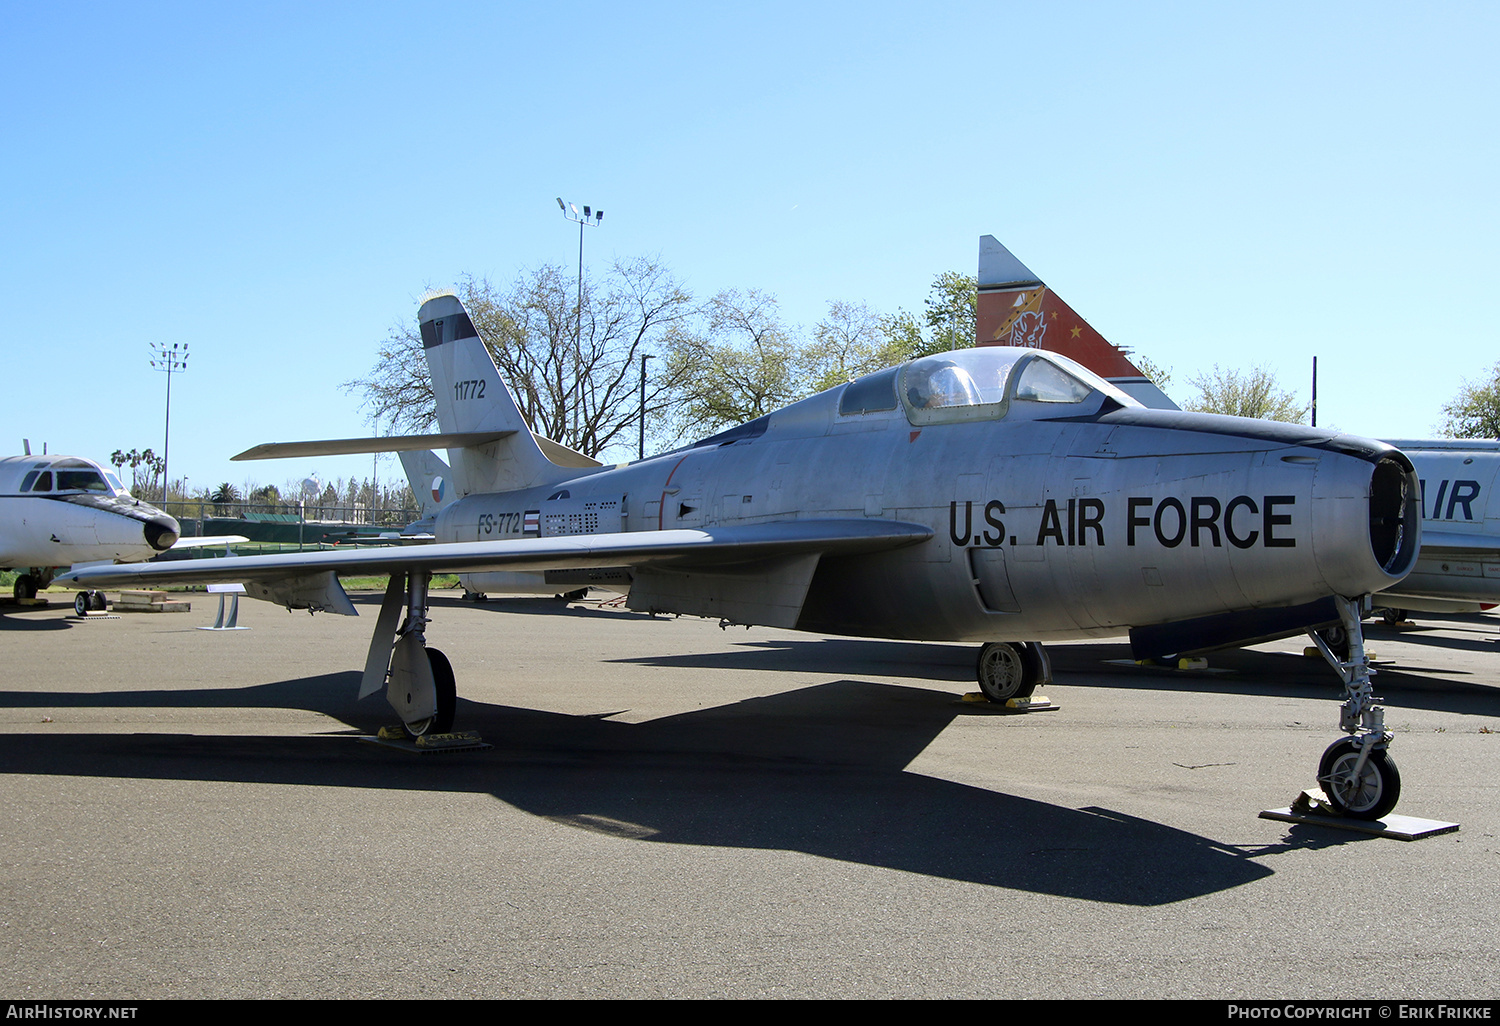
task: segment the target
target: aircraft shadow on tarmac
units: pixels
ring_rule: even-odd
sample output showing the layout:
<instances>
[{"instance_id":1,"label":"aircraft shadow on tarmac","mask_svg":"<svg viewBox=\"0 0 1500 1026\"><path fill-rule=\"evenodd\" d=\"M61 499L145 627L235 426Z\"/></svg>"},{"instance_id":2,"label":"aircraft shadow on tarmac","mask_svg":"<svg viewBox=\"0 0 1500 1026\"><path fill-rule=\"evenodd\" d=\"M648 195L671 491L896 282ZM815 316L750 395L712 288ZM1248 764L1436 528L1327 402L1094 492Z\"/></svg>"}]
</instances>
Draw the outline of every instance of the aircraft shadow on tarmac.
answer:
<instances>
[{"instance_id":1,"label":"aircraft shadow on tarmac","mask_svg":"<svg viewBox=\"0 0 1500 1026\"><path fill-rule=\"evenodd\" d=\"M1366 625L1367 644L1377 645L1385 639L1404 643L1446 649L1455 649L1490 655L1500 655L1500 639L1493 631L1455 620L1440 624L1430 623L1404 623L1398 626ZM1440 635L1435 632L1441 627L1447 633ZM1454 638L1454 632L1463 636Z\"/></svg>"},{"instance_id":2,"label":"aircraft shadow on tarmac","mask_svg":"<svg viewBox=\"0 0 1500 1026\"><path fill-rule=\"evenodd\" d=\"M524 811L556 822L633 841L799 851L821 857L1024 891L1140 906L1161 905L1243 885L1272 874L1242 849L1100 807L1077 810L905 771L905 767L962 710L953 693L851 680L836 680L794 691L634 724L610 720L611 712L584 717L460 700L460 721L497 747L480 753L417 757L335 736L258 737L144 734L11 734L0 756L0 772L149 779L230 781L489 794ZM163 707L311 708L353 723L379 716L373 698L359 707L351 700L358 674L342 673L236 689L139 691L100 695L0 692L0 707Z\"/></svg>"},{"instance_id":3,"label":"aircraft shadow on tarmac","mask_svg":"<svg viewBox=\"0 0 1500 1026\"><path fill-rule=\"evenodd\" d=\"M46 612L48 607L26 607L7 605L0 605L0 631L51 631L72 629L74 622L57 616L33 616L25 614L41 611Z\"/></svg>"},{"instance_id":4,"label":"aircraft shadow on tarmac","mask_svg":"<svg viewBox=\"0 0 1500 1026\"><path fill-rule=\"evenodd\" d=\"M1291 652L1268 652L1251 649L1230 649L1208 654L1208 662L1218 672L1186 671L1119 664L1130 662L1129 646L1049 646L1055 671L1071 686L1187 691L1273 697L1301 697L1329 701L1331 726L1337 723L1336 707L1343 699L1343 687L1326 661ZM1500 689L1472 678L1470 673L1440 664L1416 665L1408 660L1396 665L1377 665L1373 685L1382 705L1391 710L1416 709L1465 715L1500 716ZM1370 646L1379 655L1380 639L1373 639Z\"/></svg>"},{"instance_id":5,"label":"aircraft shadow on tarmac","mask_svg":"<svg viewBox=\"0 0 1500 1026\"><path fill-rule=\"evenodd\" d=\"M1134 666L1128 643L1080 645L1048 645L1056 679L1054 687L1177 691L1275 697L1303 697L1328 701L1330 724L1337 724L1337 707L1344 693L1338 679L1324 661L1292 653L1228 649L1208 655L1211 671L1179 671L1166 667ZM763 670L849 673L872 677L886 676L957 682L974 691L975 646L859 639L778 639L735 642L722 651L633 657L614 661L643 665L710 670ZM1410 708L1470 715L1500 715L1500 688L1457 678L1468 674L1442 666L1380 666L1374 684L1388 709Z\"/></svg>"}]
</instances>

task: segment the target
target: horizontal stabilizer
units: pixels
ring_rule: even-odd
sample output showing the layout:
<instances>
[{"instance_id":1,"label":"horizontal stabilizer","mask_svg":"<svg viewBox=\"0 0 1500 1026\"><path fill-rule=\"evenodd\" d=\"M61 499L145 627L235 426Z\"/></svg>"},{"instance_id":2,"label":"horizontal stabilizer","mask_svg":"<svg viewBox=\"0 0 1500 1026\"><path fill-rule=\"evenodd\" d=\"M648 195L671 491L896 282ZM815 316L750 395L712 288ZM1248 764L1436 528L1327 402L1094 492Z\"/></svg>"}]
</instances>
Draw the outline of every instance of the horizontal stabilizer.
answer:
<instances>
[{"instance_id":1,"label":"horizontal stabilizer","mask_svg":"<svg viewBox=\"0 0 1500 1026\"><path fill-rule=\"evenodd\" d=\"M272 443L258 445L232 457L234 461L368 453L397 452L441 448L461 448L484 445L514 434L515 430L503 431L490 430L479 432L393 436Z\"/></svg>"},{"instance_id":2,"label":"horizontal stabilizer","mask_svg":"<svg viewBox=\"0 0 1500 1026\"><path fill-rule=\"evenodd\" d=\"M533 437L543 453L552 463L562 467L581 469L589 469L603 466L599 461L560 443L533 432Z\"/></svg>"}]
</instances>

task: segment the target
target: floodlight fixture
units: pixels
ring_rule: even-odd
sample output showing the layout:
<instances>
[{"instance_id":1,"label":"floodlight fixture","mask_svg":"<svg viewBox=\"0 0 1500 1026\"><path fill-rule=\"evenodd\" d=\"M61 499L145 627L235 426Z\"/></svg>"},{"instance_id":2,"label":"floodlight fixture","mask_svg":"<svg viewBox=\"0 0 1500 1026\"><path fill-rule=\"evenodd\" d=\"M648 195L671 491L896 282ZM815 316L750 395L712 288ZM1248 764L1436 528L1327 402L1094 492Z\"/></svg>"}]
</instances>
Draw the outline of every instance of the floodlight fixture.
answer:
<instances>
[{"instance_id":1,"label":"floodlight fixture","mask_svg":"<svg viewBox=\"0 0 1500 1026\"><path fill-rule=\"evenodd\" d=\"M558 202L566 219L579 224L579 245L577 289L577 311L574 342L575 354L574 396L582 385L577 379L581 365L582 283L583 269L584 227L597 226L602 220L603 210L593 211L589 205L585 205L581 215L576 204L569 203L565 205L559 196ZM581 423L582 419L581 414L575 411L575 423Z\"/></svg>"}]
</instances>

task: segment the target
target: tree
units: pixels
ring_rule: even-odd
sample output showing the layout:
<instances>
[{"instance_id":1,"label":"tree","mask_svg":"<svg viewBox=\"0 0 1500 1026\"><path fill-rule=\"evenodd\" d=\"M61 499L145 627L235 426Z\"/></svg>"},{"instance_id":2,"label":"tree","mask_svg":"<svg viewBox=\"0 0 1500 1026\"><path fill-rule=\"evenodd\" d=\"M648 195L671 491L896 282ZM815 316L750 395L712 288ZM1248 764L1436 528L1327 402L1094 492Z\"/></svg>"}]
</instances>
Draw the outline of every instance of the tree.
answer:
<instances>
[{"instance_id":1,"label":"tree","mask_svg":"<svg viewBox=\"0 0 1500 1026\"><path fill-rule=\"evenodd\" d=\"M705 306L706 330L701 333L680 333L668 357L668 373L680 383L682 403L675 413L677 433L708 432L722 426L756 419L807 394L806 354L792 331L782 320L775 297L755 289L719 291Z\"/></svg>"},{"instance_id":2,"label":"tree","mask_svg":"<svg viewBox=\"0 0 1500 1026\"><path fill-rule=\"evenodd\" d=\"M932 331L928 353L973 347L977 339L977 276L951 271L941 273L934 279L927 298L924 302L927 325Z\"/></svg>"},{"instance_id":3,"label":"tree","mask_svg":"<svg viewBox=\"0 0 1500 1026\"><path fill-rule=\"evenodd\" d=\"M254 508L255 512L273 513L277 512L277 508L282 502L279 490L276 486L270 485L251 487L247 486L247 500Z\"/></svg>"},{"instance_id":4,"label":"tree","mask_svg":"<svg viewBox=\"0 0 1500 1026\"><path fill-rule=\"evenodd\" d=\"M826 317L814 327L812 345L805 350L804 359L811 389L814 393L847 381L864 373L883 347L881 320L864 302L830 301Z\"/></svg>"},{"instance_id":5,"label":"tree","mask_svg":"<svg viewBox=\"0 0 1500 1026\"><path fill-rule=\"evenodd\" d=\"M216 515L225 515L227 505L237 503L240 499L240 493L234 485L228 482L222 482L209 497L209 501L214 504Z\"/></svg>"},{"instance_id":6,"label":"tree","mask_svg":"<svg viewBox=\"0 0 1500 1026\"><path fill-rule=\"evenodd\" d=\"M1199 395L1184 406L1187 411L1224 414L1243 417L1302 423L1308 411L1308 405L1299 403L1293 394L1280 388L1273 374L1261 366L1244 373L1233 370L1222 370L1216 364L1211 372L1198 374L1188 380L1189 385L1199 391Z\"/></svg>"},{"instance_id":7,"label":"tree","mask_svg":"<svg viewBox=\"0 0 1500 1026\"><path fill-rule=\"evenodd\" d=\"M116 449L111 455L111 463L122 471L125 465L130 465L132 482L131 492L149 500L155 494L157 481L165 468L165 461L149 448L141 452L132 449L128 453ZM149 476L143 478L141 471L143 467Z\"/></svg>"},{"instance_id":8,"label":"tree","mask_svg":"<svg viewBox=\"0 0 1500 1026\"><path fill-rule=\"evenodd\" d=\"M1458 395L1443 407L1446 419L1442 432L1449 437L1468 438L1500 438L1500 363L1496 363L1489 382L1473 383L1465 381Z\"/></svg>"},{"instance_id":9,"label":"tree","mask_svg":"<svg viewBox=\"0 0 1500 1026\"><path fill-rule=\"evenodd\" d=\"M1163 391L1171 380L1171 368L1163 368L1156 364L1148 358L1141 356L1133 356L1132 361L1141 374Z\"/></svg>"},{"instance_id":10,"label":"tree","mask_svg":"<svg viewBox=\"0 0 1500 1026\"><path fill-rule=\"evenodd\" d=\"M809 386L804 394L812 394L862 375L887 368L920 356L947 350L951 339L946 332L935 332L932 339L925 339L916 318L904 309L890 315L878 315L865 304L831 300L827 316L814 328L812 343L806 347L803 363L809 374Z\"/></svg>"},{"instance_id":11,"label":"tree","mask_svg":"<svg viewBox=\"0 0 1500 1026\"><path fill-rule=\"evenodd\" d=\"M917 317L904 310L882 316L864 302L830 301L826 315L813 329L810 337L783 322L774 296L754 289L720 291L702 310L707 326L698 333L683 332L671 356L672 365L683 385L683 403L677 412L677 436L706 433L765 415L785 405L854 378L925 355L973 346L976 332L977 279L954 272L936 276L926 303L927 335Z\"/></svg>"},{"instance_id":12,"label":"tree","mask_svg":"<svg viewBox=\"0 0 1500 1026\"><path fill-rule=\"evenodd\" d=\"M561 267L547 266L519 275L507 289L497 288L486 279L466 278L456 290L531 429L591 456L628 440L640 416L640 355L665 353L673 348L694 312L692 297L657 260L617 261L599 282L585 281L582 293L582 330L578 329L577 283ZM379 360L368 376L345 383L346 390L362 393L370 419L392 433L419 432L432 428L437 414L417 324L399 325L380 347ZM648 374L645 412L648 420L678 401L678 384L670 360L663 360Z\"/></svg>"}]
</instances>

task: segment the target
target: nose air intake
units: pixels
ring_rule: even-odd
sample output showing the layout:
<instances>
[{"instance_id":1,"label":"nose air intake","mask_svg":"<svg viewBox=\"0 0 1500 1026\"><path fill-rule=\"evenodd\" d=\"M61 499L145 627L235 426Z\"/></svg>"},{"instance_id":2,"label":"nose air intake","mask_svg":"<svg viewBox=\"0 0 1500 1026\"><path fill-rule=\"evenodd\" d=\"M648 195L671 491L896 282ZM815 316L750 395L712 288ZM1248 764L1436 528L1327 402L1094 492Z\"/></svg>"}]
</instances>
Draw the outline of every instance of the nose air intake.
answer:
<instances>
[{"instance_id":1,"label":"nose air intake","mask_svg":"<svg viewBox=\"0 0 1500 1026\"><path fill-rule=\"evenodd\" d=\"M1388 454L1377 462L1372 473L1369 506L1369 534L1372 551L1377 562L1386 573L1402 577L1412 568L1419 546L1420 513L1417 507L1412 465L1402 455L1399 460Z\"/></svg>"},{"instance_id":2,"label":"nose air intake","mask_svg":"<svg viewBox=\"0 0 1500 1026\"><path fill-rule=\"evenodd\" d=\"M144 524L144 533L147 543L154 549L159 552L169 549L180 539L180 525L171 517L164 514L153 518Z\"/></svg>"}]
</instances>

